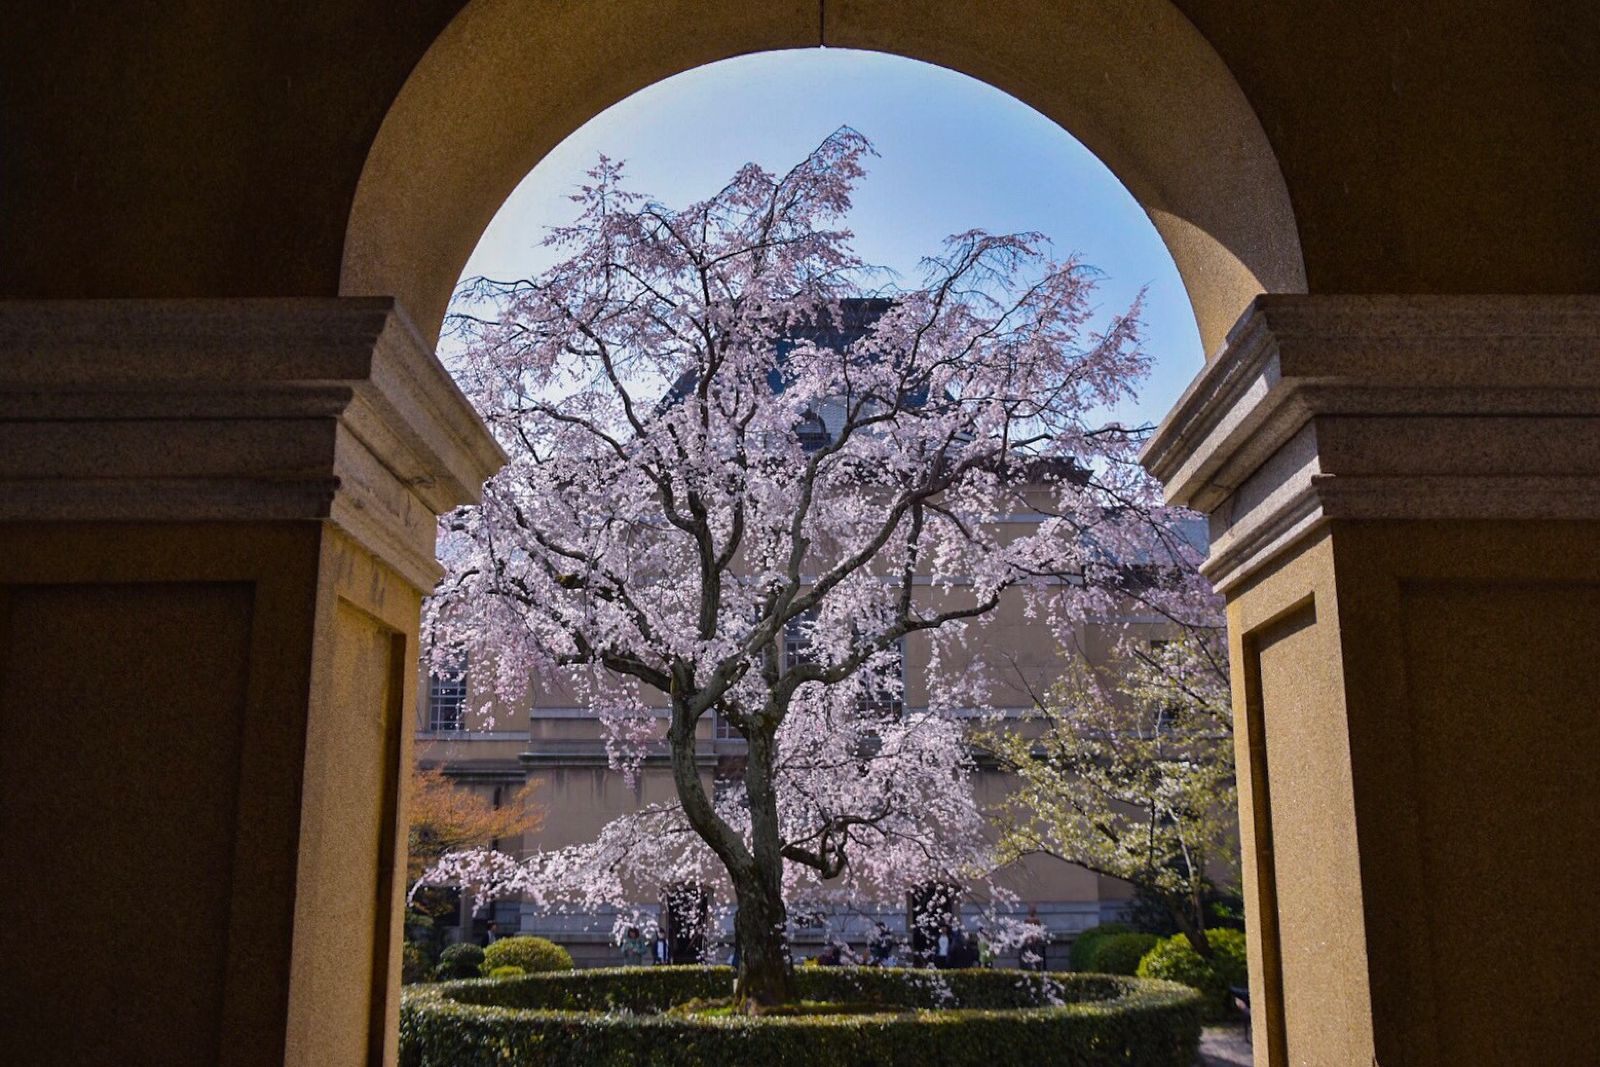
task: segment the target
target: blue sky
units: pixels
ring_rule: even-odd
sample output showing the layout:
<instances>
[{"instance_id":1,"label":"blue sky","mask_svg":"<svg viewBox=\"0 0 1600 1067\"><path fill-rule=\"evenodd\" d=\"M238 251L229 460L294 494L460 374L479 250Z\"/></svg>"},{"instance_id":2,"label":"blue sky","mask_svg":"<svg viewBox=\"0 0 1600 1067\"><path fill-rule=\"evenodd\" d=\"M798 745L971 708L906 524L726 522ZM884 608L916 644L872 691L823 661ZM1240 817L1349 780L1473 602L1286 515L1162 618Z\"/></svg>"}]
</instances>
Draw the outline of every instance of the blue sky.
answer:
<instances>
[{"instance_id":1,"label":"blue sky","mask_svg":"<svg viewBox=\"0 0 1600 1067\"><path fill-rule=\"evenodd\" d=\"M757 54L708 65L659 82L625 99L588 122L542 160L501 207L464 270L464 275L528 276L550 261L539 242L547 226L571 220L575 207L567 198L600 153L625 160L630 186L672 206L715 193L742 163L753 160L770 170L785 171L840 125L850 125L872 140L878 153L858 191L850 221L862 257L916 277L916 263L952 233L978 227L993 232L1036 230L1052 238L1058 255L1074 250L1103 274L1098 302L1107 313L1125 308L1141 286L1148 286L1146 347L1156 365L1137 402L1111 414L1130 422L1159 420L1203 363L1203 353L1188 300L1170 257L1148 218L1109 170L1062 128L1021 102L977 80L934 66L894 56L840 49L812 49Z\"/></svg>"}]
</instances>

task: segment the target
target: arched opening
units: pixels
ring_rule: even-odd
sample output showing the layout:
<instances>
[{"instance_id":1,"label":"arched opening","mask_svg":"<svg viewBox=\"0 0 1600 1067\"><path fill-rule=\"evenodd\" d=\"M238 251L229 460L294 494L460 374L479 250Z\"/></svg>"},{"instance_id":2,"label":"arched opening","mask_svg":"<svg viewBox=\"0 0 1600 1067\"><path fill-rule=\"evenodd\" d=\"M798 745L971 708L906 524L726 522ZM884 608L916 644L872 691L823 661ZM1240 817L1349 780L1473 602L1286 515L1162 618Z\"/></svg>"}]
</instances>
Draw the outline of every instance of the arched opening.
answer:
<instances>
[{"instance_id":1,"label":"arched opening","mask_svg":"<svg viewBox=\"0 0 1600 1067\"><path fill-rule=\"evenodd\" d=\"M571 199L601 154L623 160L629 188L676 208L712 195L747 161L781 174L845 121L873 139L877 150L851 201L852 247L871 264L889 266L914 285L920 257L936 253L946 236L976 227L996 232L1038 231L1053 239L1055 255L1079 255L1098 274L1094 301L1106 312L1127 308L1144 289L1145 348L1156 364L1138 399L1108 414L1134 424L1158 421L1204 361L1192 309L1167 247L1131 194L1099 160L1054 122L1001 90L943 67L884 53L845 49L808 49L758 53L696 67L638 91L591 119L546 155L506 198L461 273L498 279L534 277L566 254L539 245L549 226L570 225L577 210ZM445 762L451 778L486 795L488 776L521 764L549 813L547 831L522 842L520 855L592 840L614 811L596 800L618 781L590 714L559 692L538 692L519 702L486 695L481 677L477 697L493 706L465 717L456 705L445 730L431 706L419 719L418 759ZM1064 964L1063 942L1084 930L1124 917L1134 890L1054 856L1017 859L1002 878L1013 922L1038 911L1056 940L1055 963ZM490 893L449 935L484 939L490 924L557 941L585 965L616 963L615 929L671 925L649 900L585 910L527 904L517 925L517 897L496 901ZM928 962L937 925L919 934L906 909L875 900L849 915L821 903L802 910L809 920L795 942L796 951L814 954L829 936L853 936L864 953L868 919L905 931ZM711 775L714 790L737 778L744 740L719 717L726 756ZM1053 668L1046 629L1019 639L1019 662L1042 677ZM905 699L918 707L927 703L926 650L908 660L902 643L901 677L919 676ZM635 780L634 791L671 796L671 773L660 763ZM981 909L994 903L978 893L947 924L957 930L982 928ZM984 804L998 805L1005 777L992 766L973 776ZM721 957L732 943L730 914L718 918ZM815 415L799 432L825 443L825 423ZM448 364L461 337L449 330L439 348ZM1020 691L1000 701L1013 716L1025 711ZM1022 956L1009 946L1002 954L1008 967ZM453 745L475 729L483 735Z\"/></svg>"},{"instance_id":2,"label":"arched opening","mask_svg":"<svg viewBox=\"0 0 1600 1067\"><path fill-rule=\"evenodd\" d=\"M1149 0L1130 9L1057 12L1040 3L1017 0L990 23L977 24L952 3L910 19L886 5L856 4L759 13L721 8L667 13L629 4L598 20L567 12L534 14L517 5L481 0L465 10L435 43L398 95L370 151L352 207L340 283L343 296L392 295L411 313L425 341L436 342L450 299L478 239L514 188L552 148L596 114L643 87L692 68L755 52L823 46L861 49L917 59L973 77L1017 98L1074 136L1116 176L1151 220L1181 276L1204 352L1215 352L1240 313L1261 292L1304 292L1305 274L1288 192L1260 124L1225 65L1181 14L1165 0Z\"/></svg>"},{"instance_id":3,"label":"arched opening","mask_svg":"<svg viewBox=\"0 0 1600 1067\"><path fill-rule=\"evenodd\" d=\"M976 20L965 6L947 1L910 10L886 3L791 4L757 8L735 3L663 5L627 0L602 15L574 8L552 11L503 0L477 0L461 13L431 47L395 100L369 153L351 213L341 277L341 294L398 296L427 340L436 340L455 282L483 230L514 187L550 149L599 111L648 84L695 66L754 51L831 45L891 52L954 69L1003 89L1064 127L1102 160L1141 204L1166 242L1190 295L1203 345L1211 353L1251 298L1262 292L1304 292L1304 268L1287 188L1260 124L1223 61L1169 0L1062 8L1037 0L1010 0Z\"/></svg>"}]
</instances>

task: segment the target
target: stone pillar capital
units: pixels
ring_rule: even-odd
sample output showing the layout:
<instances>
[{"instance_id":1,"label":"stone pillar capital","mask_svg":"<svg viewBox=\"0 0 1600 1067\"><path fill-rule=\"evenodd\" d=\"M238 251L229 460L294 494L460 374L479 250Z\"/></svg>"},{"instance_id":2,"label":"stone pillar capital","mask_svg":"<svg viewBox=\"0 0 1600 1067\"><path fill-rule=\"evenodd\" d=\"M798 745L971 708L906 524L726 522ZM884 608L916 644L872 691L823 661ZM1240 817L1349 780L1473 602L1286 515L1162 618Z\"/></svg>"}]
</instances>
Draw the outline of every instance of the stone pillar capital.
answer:
<instances>
[{"instance_id":1,"label":"stone pillar capital","mask_svg":"<svg viewBox=\"0 0 1600 1067\"><path fill-rule=\"evenodd\" d=\"M1203 571L1225 591L1305 535L1335 519L1600 519L1600 296L1371 296L1263 295L1241 316L1218 356L1202 371L1146 445L1141 462L1165 484L1168 500L1206 513L1210 519L1211 553Z\"/></svg>"},{"instance_id":2,"label":"stone pillar capital","mask_svg":"<svg viewBox=\"0 0 1600 1067\"><path fill-rule=\"evenodd\" d=\"M389 298L0 301L0 521L330 520L424 592L440 575L433 556L436 515L478 498L483 481L505 461L502 451L400 308Z\"/></svg>"}]
</instances>

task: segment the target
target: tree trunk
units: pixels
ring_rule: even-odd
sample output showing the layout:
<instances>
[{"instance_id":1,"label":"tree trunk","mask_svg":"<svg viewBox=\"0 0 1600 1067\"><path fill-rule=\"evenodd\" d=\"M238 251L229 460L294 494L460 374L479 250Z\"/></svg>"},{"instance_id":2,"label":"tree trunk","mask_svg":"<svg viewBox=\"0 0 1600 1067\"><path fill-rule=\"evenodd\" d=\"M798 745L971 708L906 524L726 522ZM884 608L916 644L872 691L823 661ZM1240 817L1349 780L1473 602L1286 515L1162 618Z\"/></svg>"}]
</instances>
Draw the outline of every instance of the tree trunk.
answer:
<instances>
[{"instance_id":1,"label":"tree trunk","mask_svg":"<svg viewBox=\"0 0 1600 1067\"><path fill-rule=\"evenodd\" d=\"M782 895L783 851L773 776L776 751L776 722L770 719L748 728L745 780L751 819L751 839L749 848L716 812L700 781L695 755L695 718L686 702L676 698L669 738L675 786L687 820L722 862L734 887L737 910L735 927L740 958L735 994L738 1003L747 1008L776 1005L793 999L794 987L787 942L786 911Z\"/></svg>"},{"instance_id":2,"label":"tree trunk","mask_svg":"<svg viewBox=\"0 0 1600 1067\"><path fill-rule=\"evenodd\" d=\"M735 883L736 902L735 931L738 941L739 963L735 987L736 1003L748 1009L785 1003L794 998L794 984L786 931L786 911L780 893L770 892L756 880L745 884Z\"/></svg>"},{"instance_id":3,"label":"tree trunk","mask_svg":"<svg viewBox=\"0 0 1600 1067\"><path fill-rule=\"evenodd\" d=\"M747 1006L782 1004L794 998L793 977L787 942L786 910L782 895L783 855L773 771L776 758L775 723L761 723L748 730L745 776L746 790L751 816L753 865L749 871L736 873L733 879L738 909L735 928L740 939L740 965L736 985L736 1001Z\"/></svg>"},{"instance_id":4,"label":"tree trunk","mask_svg":"<svg viewBox=\"0 0 1600 1067\"><path fill-rule=\"evenodd\" d=\"M1203 917L1204 913L1199 907L1197 901L1185 901L1180 903L1169 898L1168 909L1176 924L1200 957L1210 960L1213 956L1214 951L1206 934ZM1192 912L1186 905L1191 903L1196 904Z\"/></svg>"}]
</instances>

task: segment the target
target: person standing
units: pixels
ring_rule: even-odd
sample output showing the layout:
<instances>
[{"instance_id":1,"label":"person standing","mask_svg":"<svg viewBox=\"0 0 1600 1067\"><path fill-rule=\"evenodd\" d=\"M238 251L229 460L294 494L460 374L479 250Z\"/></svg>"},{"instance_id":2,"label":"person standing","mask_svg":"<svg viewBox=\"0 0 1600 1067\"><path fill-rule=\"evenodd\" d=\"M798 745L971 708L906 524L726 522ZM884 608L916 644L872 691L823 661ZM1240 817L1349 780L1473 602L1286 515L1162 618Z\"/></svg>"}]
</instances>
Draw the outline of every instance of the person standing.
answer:
<instances>
[{"instance_id":1,"label":"person standing","mask_svg":"<svg viewBox=\"0 0 1600 1067\"><path fill-rule=\"evenodd\" d=\"M985 928L980 927L977 936L977 954L978 966L983 969L993 969L995 954L993 944Z\"/></svg>"},{"instance_id":2,"label":"person standing","mask_svg":"<svg viewBox=\"0 0 1600 1067\"><path fill-rule=\"evenodd\" d=\"M642 966L646 954L649 950L649 946L638 927L630 926L626 931L621 943L621 949L625 966Z\"/></svg>"},{"instance_id":3,"label":"person standing","mask_svg":"<svg viewBox=\"0 0 1600 1067\"><path fill-rule=\"evenodd\" d=\"M955 966L964 969L971 969L979 966L981 953L979 938L977 934L969 930L958 929L956 937L958 947L952 949L956 957Z\"/></svg>"},{"instance_id":4,"label":"person standing","mask_svg":"<svg viewBox=\"0 0 1600 1067\"><path fill-rule=\"evenodd\" d=\"M875 929L868 946L870 962L873 966L883 967L888 966L893 954L894 942L892 935L885 924L880 920L875 922Z\"/></svg>"}]
</instances>

